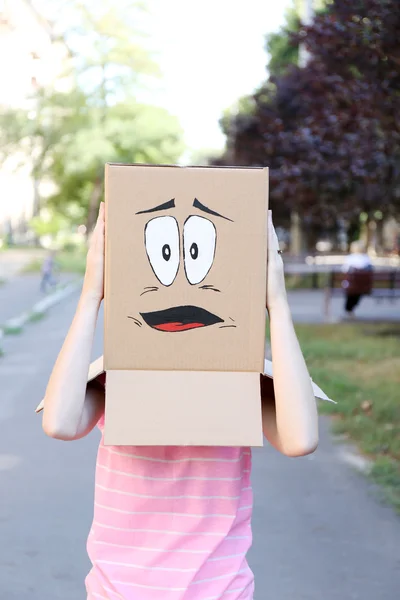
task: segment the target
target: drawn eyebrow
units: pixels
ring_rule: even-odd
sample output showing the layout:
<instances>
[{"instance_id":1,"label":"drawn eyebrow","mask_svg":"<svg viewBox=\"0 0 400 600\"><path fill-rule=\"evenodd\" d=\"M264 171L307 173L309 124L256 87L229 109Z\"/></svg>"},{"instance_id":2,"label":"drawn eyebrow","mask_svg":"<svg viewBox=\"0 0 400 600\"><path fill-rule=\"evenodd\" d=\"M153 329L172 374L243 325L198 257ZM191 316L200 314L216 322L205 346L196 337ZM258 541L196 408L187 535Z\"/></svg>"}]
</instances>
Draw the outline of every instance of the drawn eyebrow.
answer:
<instances>
[{"instance_id":1,"label":"drawn eyebrow","mask_svg":"<svg viewBox=\"0 0 400 600\"><path fill-rule=\"evenodd\" d=\"M175 199L172 199L162 204L155 207L137 212L136 215L151 213L164 210L170 209L175 207Z\"/></svg>"},{"instance_id":2,"label":"drawn eyebrow","mask_svg":"<svg viewBox=\"0 0 400 600\"><path fill-rule=\"evenodd\" d=\"M233 222L233 220L220 214L204 205L196 198L195 199L192 206L208 214L215 216L220 217L227 220L231 222Z\"/></svg>"}]
</instances>

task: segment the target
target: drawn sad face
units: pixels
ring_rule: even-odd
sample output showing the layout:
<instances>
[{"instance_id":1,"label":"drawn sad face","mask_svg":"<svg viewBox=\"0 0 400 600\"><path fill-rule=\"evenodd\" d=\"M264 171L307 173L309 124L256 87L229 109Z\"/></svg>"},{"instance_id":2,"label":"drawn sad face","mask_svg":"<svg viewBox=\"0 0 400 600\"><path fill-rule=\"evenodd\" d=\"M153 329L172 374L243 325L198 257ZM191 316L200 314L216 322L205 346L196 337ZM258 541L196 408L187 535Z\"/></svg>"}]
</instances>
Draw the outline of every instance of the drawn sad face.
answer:
<instances>
[{"instance_id":1,"label":"drawn sad face","mask_svg":"<svg viewBox=\"0 0 400 600\"><path fill-rule=\"evenodd\" d=\"M138 318L134 316L129 317L140 327L144 324L155 330L163 332L182 332L210 326L227 327L235 327L234 318L230 317L226 323L225 318L206 308L208 294L221 294L219 287L213 284L206 284L205 280L212 270L217 250L217 228L214 220L233 221L203 204L195 198L191 207L202 214L191 214L184 219L179 219L171 214L161 214L153 217L144 224L144 246L149 264L158 284L145 286L140 294L143 298L143 309L139 313ZM171 200L163 204L137 213L137 215L172 212L175 207L175 201ZM150 295L156 294L162 307L155 310L145 310ZM182 302L183 298L191 302ZM198 302L193 301L197 296Z\"/></svg>"}]
</instances>

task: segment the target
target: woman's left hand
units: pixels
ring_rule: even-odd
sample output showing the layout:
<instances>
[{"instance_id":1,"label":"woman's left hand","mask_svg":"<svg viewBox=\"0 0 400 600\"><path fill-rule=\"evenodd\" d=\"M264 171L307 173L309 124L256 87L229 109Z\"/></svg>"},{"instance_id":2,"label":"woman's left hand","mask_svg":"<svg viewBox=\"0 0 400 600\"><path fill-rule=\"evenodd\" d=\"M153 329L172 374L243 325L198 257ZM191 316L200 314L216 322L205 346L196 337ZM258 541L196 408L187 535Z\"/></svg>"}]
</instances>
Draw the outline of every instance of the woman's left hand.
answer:
<instances>
[{"instance_id":1,"label":"woman's left hand","mask_svg":"<svg viewBox=\"0 0 400 600\"><path fill-rule=\"evenodd\" d=\"M287 304L287 297L286 292L283 261L280 253L279 252L279 244L276 232L272 220L272 211L268 211L268 257L267 280L267 292L266 305L269 312L277 306L284 304Z\"/></svg>"}]
</instances>

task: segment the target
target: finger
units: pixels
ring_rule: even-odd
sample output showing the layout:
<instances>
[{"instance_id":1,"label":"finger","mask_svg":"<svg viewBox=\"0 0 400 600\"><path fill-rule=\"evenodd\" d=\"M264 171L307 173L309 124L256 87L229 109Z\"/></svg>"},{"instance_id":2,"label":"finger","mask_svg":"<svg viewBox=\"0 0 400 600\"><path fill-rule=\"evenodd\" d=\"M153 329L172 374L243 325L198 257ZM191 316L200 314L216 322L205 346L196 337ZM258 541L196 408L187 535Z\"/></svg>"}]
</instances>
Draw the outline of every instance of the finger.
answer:
<instances>
[{"instance_id":1,"label":"finger","mask_svg":"<svg viewBox=\"0 0 400 600\"><path fill-rule=\"evenodd\" d=\"M99 206L99 209L96 224L97 225L102 222L104 221L104 204L102 201Z\"/></svg>"},{"instance_id":2,"label":"finger","mask_svg":"<svg viewBox=\"0 0 400 600\"><path fill-rule=\"evenodd\" d=\"M269 250L278 252L279 248L279 243L275 229L272 222L272 217L269 223L268 240L268 244Z\"/></svg>"}]
</instances>

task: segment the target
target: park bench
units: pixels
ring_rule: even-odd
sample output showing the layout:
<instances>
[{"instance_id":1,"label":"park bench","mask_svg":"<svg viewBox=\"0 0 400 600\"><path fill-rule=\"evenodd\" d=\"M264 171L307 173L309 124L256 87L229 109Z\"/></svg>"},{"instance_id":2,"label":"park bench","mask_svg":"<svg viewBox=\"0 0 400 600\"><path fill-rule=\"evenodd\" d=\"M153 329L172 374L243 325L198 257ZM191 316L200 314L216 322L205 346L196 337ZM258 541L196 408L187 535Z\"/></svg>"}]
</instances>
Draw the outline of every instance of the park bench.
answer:
<instances>
[{"instance_id":1,"label":"park bench","mask_svg":"<svg viewBox=\"0 0 400 600\"><path fill-rule=\"evenodd\" d=\"M347 273L340 271L332 271L328 277L328 282L325 288L324 310L326 320L329 320L331 316L331 301L333 296L340 294L344 294L346 290L351 289L356 294L368 295L379 301L386 299L392 301L400 298L400 269L391 269L393 270L379 271L357 270Z\"/></svg>"}]
</instances>

